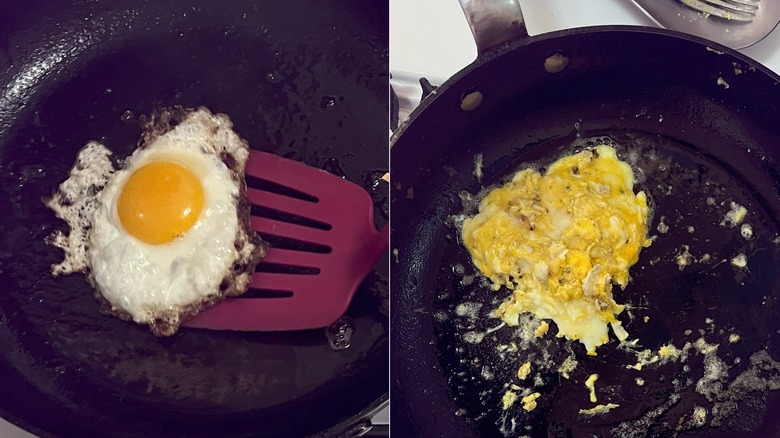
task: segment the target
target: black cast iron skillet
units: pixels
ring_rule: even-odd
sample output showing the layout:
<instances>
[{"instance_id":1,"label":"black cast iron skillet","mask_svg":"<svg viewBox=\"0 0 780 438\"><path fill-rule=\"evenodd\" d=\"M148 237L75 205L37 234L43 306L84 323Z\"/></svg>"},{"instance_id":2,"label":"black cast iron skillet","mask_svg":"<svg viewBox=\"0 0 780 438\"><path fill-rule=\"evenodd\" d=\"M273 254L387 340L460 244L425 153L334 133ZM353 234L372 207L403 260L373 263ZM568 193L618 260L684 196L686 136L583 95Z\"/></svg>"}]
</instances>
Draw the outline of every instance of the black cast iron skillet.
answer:
<instances>
[{"instance_id":1,"label":"black cast iron skillet","mask_svg":"<svg viewBox=\"0 0 780 438\"><path fill-rule=\"evenodd\" d=\"M396 133L391 152L392 238L392 391L393 432L403 436L609 436L778 436L780 393L742 388L729 394L711 395L721 414L717 426L708 426L714 417L713 404L695 389L704 374L703 355L692 352L687 362L636 371L624 368L637 361L613 342L599 348L597 357L587 357L581 343L568 344L580 363L568 381L554 372L543 372L539 383L520 382L514 375L525 360L546 354L558 365L570 354L565 343L548 334L544 341L501 359L496 349L518 339L509 328L492 332L478 345L461 340L466 331L484 332L500 323L488 315L510 292L493 292L472 277L475 272L449 218L464 211L461 196L500 182L528 163L543 167L562 155L604 143L615 144L622 158L632 158L639 169L637 188L647 192L655 205L650 231L657 238L631 270L632 279L625 291L615 290L616 301L635 306L620 316L629 332L646 348L656 349L670 341L679 347L701 337L715 345L729 375L717 383L726 388L750 367L750 356L763 349L776 361L780 358L780 278L777 274L780 250L774 241L780 232L780 129L778 76L737 52L677 33L638 27L595 27L515 39L486 51L427 98ZM538 407L529 414L517 403L505 413L500 406L509 381L542 393ZM598 373L599 403L615 402L621 406L605 415L583 418L578 410L592 407L584 383L590 373ZM735 229L720 224L732 201L746 206L755 237L748 241ZM464 302L483 303L477 319L458 316L452 309ZM568 66L557 74L545 71L545 60L556 53L568 58ZM694 405L708 409L707 426L701 429L688 427ZM463 97L477 91L482 94L481 105L469 111L462 109ZM729 261L741 252L748 257L748 271L734 267ZM693 261L681 270L677 260L687 246ZM475 155L482 154L484 178L475 178ZM742 336L738 343L726 341L732 332ZM670 227L666 234L657 231L661 220ZM777 369L760 375L777 379ZM644 378L644 386L636 385L635 377Z\"/></svg>"},{"instance_id":2,"label":"black cast iron skillet","mask_svg":"<svg viewBox=\"0 0 780 438\"><path fill-rule=\"evenodd\" d=\"M82 275L52 278L48 267L62 257L61 252L44 244L44 237L63 225L41 203L66 177L79 149L90 140L101 140L121 158L134 150L140 134L138 117L162 105L204 106L232 117L237 131L255 148L275 152L338 173L368 189L376 201L379 222L388 217L384 186L371 184L387 170L387 6L368 1L105 1L31 1L5 1L0 19L0 206L0 285L0 416L40 436L164 436L217 437L347 435L365 432L367 417L387 399L388 363L386 269L379 269L364 282L347 314L356 328L349 349L332 351L323 330L282 333L234 333L185 329L171 338L156 338L145 328L100 314Z\"/></svg>"}]
</instances>

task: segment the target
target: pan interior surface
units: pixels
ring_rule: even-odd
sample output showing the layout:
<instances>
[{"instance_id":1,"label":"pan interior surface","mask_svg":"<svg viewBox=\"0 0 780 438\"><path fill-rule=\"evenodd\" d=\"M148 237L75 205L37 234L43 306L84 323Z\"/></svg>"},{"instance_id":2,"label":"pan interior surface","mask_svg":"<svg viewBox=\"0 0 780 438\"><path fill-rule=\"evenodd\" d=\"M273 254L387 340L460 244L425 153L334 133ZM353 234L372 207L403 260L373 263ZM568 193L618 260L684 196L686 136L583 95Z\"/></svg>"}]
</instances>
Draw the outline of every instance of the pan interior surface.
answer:
<instances>
[{"instance_id":1,"label":"pan interior surface","mask_svg":"<svg viewBox=\"0 0 780 438\"><path fill-rule=\"evenodd\" d=\"M644 181L637 188L649 193L657 208L651 225L652 245L642 251L639 264L631 270L631 283L623 292L616 288L616 300L629 306L620 317L631 338L640 340L638 345L619 349L616 340L598 349L596 357L589 357L580 343L555 338L556 330L524 347L521 343L523 329L505 328L491 332L501 321L489 315L511 293L506 290L494 292L476 279L474 269L458 243L457 230L448 235L452 243L445 251L443 263L453 268L442 274L434 308L440 358L456 389L455 396L478 421L494 421L508 436L523 430L520 425L532 424L531 435L571 430L583 433L635 434L648 428L654 435L696 428L690 422L695 408L707 406L705 368L706 355L689 353L689 360L636 370L627 368L639 363L636 352L647 348L657 352L663 346L693 344L700 338L711 344L719 344L717 355L728 368L731 382L743 373L752 373L751 355L766 348L777 335L766 322L776 315L777 301L772 292L780 290L780 282L771 275L780 257L775 239L780 231L776 220L740 181L716 163L687 154L684 145L668 143L662 138L626 132L582 140L560 139L578 145L613 141L625 157L633 146L644 152L638 168L645 170ZM762 422L766 409L763 395L725 394L713 398L710 415L741 432ZM524 413L519 404L504 412L498 407L512 384L541 393L536 410ZM584 383L591 374L598 374L598 404L614 403L628 408L588 419L578 413L596 405L589 401ZM750 241L742 237L739 226L732 229L720 224L734 201L750 211L745 221L756 231ZM579 363L566 379L557 371L572 354ZM528 361L537 372L521 381L516 376L519 366ZM748 269L736 268L731 261L741 253L748 257ZM476 302L483 304L476 316L459 311L459 306L474 307ZM562 150L551 141L543 146L547 152ZM657 417L645 417L646 413L660 408L664 413ZM474 334L486 335L481 342L473 344ZM750 419L733 415L738 411L750 413ZM737 343L727 341L734 333L741 338ZM520 345L515 353L510 345Z\"/></svg>"},{"instance_id":2,"label":"pan interior surface","mask_svg":"<svg viewBox=\"0 0 780 438\"><path fill-rule=\"evenodd\" d=\"M770 436L779 426L771 414L780 404L777 387L780 338L776 322L780 314L780 281L773 272L779 261L778 145L779 127L770 120L778 102L777 78L745 59L661 32L623 29L584 30L542 37L496 51L460 73L417 111L392 148L393 213L405 219L394 228L392 247L398 250L398 269L393 270L393 408L401 430L428 433L456 432L462 436L676 436ZM477 276L451 217L473 211L474 203L461 200L504 181L522 167L549 165L559 157L598 144L614 144L620 157L632 163L637 173L637 189L646 191L654 207L650 230L655 242L642 252L625 290L614 289L617 302L630 305L619 317L640 350L691 343L689 359L635 370L636 354L613 339L589 358L581 344L556 338L553 323L547 336L523 345L517 328L503 327L490 314L511 292L505 289L494 292ZM748 238L723 222L733 203L745 207L753 234ZM590 416L579 413L594 406L584 382L592 374L600 375L595 387L599 404L619 404L607 413ZM510 390L518 394L540 393L535 410L525 411L520 400L504 411L504 395ZM462 111L460 99L476 90L483 95L482 105L472 111ZM546 71L543 63L553 55L566 56L569 65L558 73ZM424 418L414 407L435 405L440 418L435 423ZM718 348L714 356L701 354L691 346L699 339ZM557 369L572 355L579 363L566 379ZM535 371L526 379L516 377L519 367L530 360ZM748 259L746 268L731 262L742 253ZM483 177L479 181L475 165L481 159ZM449 129L431 130L444 119ZM412 171L404 163L417 163Z\"/></svg>"},{"instance_id":3,"label":"pan interior surface","mask_svg":"<svg viewBox=\"0 0 780 438\"><path fill-rule=\"evenodd\" d=\"M0 300L0 415L41 436L286 436L306 436L332 428L330 434L361 420L387 398L387 269L379 268L362 283L346 315L355 329L348 349L332 350L324 330L277 333L226 332L186 329L169 338L155 338L148 329L100 314L90 287L81 275L52 278L49 267L63 258L61 252L43 242L53 230L65 227L42 203L67 176L79 149L92 139L103 142L119 160L136 148L140 133L138 117L164 105L203 106L231 117L236 131L254 148L273 152L336 173L366 188L374 199L377 222L387 221L387 187L374 183L387 169L387 11L369 2L307 2L288 5L275 2L111 2L72 1L67 5L36 0L25 6L13 3L13 14L0 20L1 36L9 48L0 58L0 188L0 207L6 212L0 220L0 283L4 284ZM300 14L300 7L317 13Z\"/></svg>"}]
</instances>

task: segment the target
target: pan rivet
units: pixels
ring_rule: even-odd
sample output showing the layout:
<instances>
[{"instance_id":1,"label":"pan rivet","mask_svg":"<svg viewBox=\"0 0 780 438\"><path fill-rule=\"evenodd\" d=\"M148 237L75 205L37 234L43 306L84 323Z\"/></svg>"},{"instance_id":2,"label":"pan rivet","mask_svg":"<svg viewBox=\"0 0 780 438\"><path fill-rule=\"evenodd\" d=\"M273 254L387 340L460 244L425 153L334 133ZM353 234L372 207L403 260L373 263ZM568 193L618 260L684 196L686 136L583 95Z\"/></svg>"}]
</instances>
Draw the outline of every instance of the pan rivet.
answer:
<instances>
[{"instance_id":1,"label":"pan rivet","mask_svg":"<svg viewBox=\"0 0 780 438\"><path fill-rule=\"evenodd\" d=\"M545 70L549 73L557 73L565 69L568 65L569 61L568 57L567 57L559 53L553 55L549 57L545 60L544 65Z\"/></svg>"},{"instance_id":2,"label":"pan rivet","mask_svg":"<svg viewBox=\"0 0 780 438\"><path fill-rule=\"evenodd\" d=\"M476 109L481 105L483 98L482 92L477 91L471 91L464 93L462 98L460 106L462 110L467 111L472 111Z\"/></svg>"}]
</instances>

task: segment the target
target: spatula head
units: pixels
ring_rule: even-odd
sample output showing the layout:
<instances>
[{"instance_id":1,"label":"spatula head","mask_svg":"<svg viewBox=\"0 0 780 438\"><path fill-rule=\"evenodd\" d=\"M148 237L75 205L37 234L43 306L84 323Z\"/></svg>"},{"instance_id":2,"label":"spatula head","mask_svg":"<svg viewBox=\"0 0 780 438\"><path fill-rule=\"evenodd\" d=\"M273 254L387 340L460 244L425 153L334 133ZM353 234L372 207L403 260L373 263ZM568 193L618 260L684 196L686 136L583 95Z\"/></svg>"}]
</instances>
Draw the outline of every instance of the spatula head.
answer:
<instances>
[{"instance_id":1,"label":"spatula head","mask_svg":"<svg viewBox=\"0 0 780 438\"><path fill-rule=\"evenodd\" d=\"M319 169L269 153L253 151L246 167L247 195L252 205L251 227L274 245L253 276L250 290L240 297L230 298L184 323L188 327L228 330L266 331L310 329L324 327L336 321L346 310L357 288L388 247L388 228L378 232L373 223L373 200L363 188L345 179Z\"/></svg>"}]
</instances>

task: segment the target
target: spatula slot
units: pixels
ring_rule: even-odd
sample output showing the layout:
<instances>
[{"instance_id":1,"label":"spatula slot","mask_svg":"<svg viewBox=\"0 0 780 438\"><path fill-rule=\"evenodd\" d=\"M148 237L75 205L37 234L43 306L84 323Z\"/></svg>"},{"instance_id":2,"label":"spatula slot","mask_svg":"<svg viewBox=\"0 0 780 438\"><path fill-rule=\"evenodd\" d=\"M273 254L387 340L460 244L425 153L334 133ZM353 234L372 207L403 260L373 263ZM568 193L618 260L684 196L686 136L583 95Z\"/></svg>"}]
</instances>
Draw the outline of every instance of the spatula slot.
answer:
<instances>
[{"instance_id":1,"label":"spatula slot","mask_svg":"<svg viewBox=\"0 0 780 438\"><path fill-rule=\"evenodd\" d=\"M332 252L331 246L287 238L264 233L259 233L262 238L266 241L274 248L294 250L296 251L311 252L321 254L328 254Z\"/></svg>"},{"instance_id":2,"label":"spatula slot","mask_svg":"<svg viewBox=\"0 0 780 438\"><path fill-rule=\"evenodd\" d=\"M246 174L245 178L247 186L253 188L297 199L314 203L320 202L317 197L280 184Z\"/></svg>"},{"instance_id":3,"label":"spatula slot","mask_svg":"<svg viewBox=\"0 0 780 438\"><path fill-rule=\"evenodd\" d=\"M326 231L332 230L332 225L319 221L301 216L281 211L267 207L253 204L251 207L251 215L255 216L268 218L280 221L308 227Z\"/></svg>"},{"instance_id":4,"label":"spatula slot","mask_svg":"<svg viewBox=\"0 0 780 438\"><path fill-rule=\"evenodd\" d=\"M293 291L274 290L268 289L251 289L241 295L234 298L238 299L269 298L290 298L295 295Z\"/></svg>"},{"instance_id":5,"label":"spatula slot","mask_svg":"<svg viewBox=\"0 0 780 438\"><path fill-rule=\"evenodd\" d=\"M299 275L317 275L322 271L318 268L314 267L299 266L266 262L258 264L255 272L276 273Z\"/></svg>"}]
</instances>

